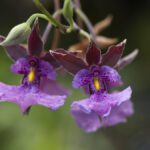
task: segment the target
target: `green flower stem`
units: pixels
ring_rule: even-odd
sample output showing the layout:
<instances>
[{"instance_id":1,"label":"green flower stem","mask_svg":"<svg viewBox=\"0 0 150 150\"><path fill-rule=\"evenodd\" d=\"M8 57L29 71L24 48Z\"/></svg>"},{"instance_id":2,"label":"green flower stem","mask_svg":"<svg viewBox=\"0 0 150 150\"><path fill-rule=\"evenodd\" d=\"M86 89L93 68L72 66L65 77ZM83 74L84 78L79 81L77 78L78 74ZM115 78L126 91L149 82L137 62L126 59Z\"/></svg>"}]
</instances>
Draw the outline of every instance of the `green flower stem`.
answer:
<instances>
[{"instance_id":1,"label":"green flower stem","mask_svg":"<svg viewBox=\"0 0 150 150\"><path fill-rule=\"evenodd\" d=\"M36 13L31 16L30 17L26 22L28 24L31 26L31 25L36 18L40 18L44 19L48 21L50 21L48 17L46 15L38 13Z\"/></svg>"},{"instance_id":2,"label":"green flower stem","mask_svg":"<svg viewBox=\"0 0 150 150\"><path fill-rule=\"evenodd\" d=\"M80 35L81 35L88 39L90 43L92 40L92 38L90 34L84 30L79 27L75 22L74 24L74 30L78 31Z\"/></svg>"},{"instance_id":3,"label":"green flower stem","mask_svg":"<svg viewBox=\"0 0 150 150\"><path fill-rule=\"evenodd\" d=\"M40 14L36 13L38 14L34 14L26 21L31 24L36 17L39 17L45 19L55 26L56 27L60 29L65 33L67 33L65 32L69 33L73 31L75 30L79 31L80 34L85 37L90 41L91 41L91 35L88 35L90 34L82 29L81 30L79 26L78 28L78 25L74 23L74 28L73 30L69 27L67 27L64 25L58 22L55 18L55 17L50 14L44 7L41 3L40 0L33 0L36 5L41 11L41 12L45 14ZM62 13L62 10L58 10L60 11L56 13L60 14ZM46 31L47 32L49 29Z\"/></svg>"},{"instance_id":4,"label":"green flower stem","mask_svg":"<svg viewBox=\"0 0 150 150\"><path fill-rule=\"evenodd\" d=\"M33 0L36 5L40 10L43 14L44 14L49 18L49 22L51 23L56 27L62 30L62 31L66 31L66 27L56 20L45 8L40 1L41 0Z\"/></svg>"},{"instance_id":5,"label":"green flower stem","mask_svg":"<svg viewBox=\"0 0 150 150\"><path fill-rule=\"evenodd\" d=\"M89 41L90 43L91 41L91 37L88 32L87 32L82 29L80 29L79 32L82 36L86 37Z\"/></svg>"}]
</instances>

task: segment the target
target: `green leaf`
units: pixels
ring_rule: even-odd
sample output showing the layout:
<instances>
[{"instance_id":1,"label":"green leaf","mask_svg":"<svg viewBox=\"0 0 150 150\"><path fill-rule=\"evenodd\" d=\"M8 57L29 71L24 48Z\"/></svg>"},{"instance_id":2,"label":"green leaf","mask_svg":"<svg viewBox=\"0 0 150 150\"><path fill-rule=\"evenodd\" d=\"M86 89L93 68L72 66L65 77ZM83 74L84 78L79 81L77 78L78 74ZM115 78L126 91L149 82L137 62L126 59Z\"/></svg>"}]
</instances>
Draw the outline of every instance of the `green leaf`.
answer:
<instances>
[{"instance_id":1,"label":"green leaf","mask_svg":"<svg viewBox=\"0 0 150 150\"><path fill-rule=\"evenodd\" d=\"M70 33L73 29L74 25L72 24L74 24L73 17L73 7L71 1L72 0L65 0L63 8L63 14L66 19L68 22L70 26L68 30Z\"/></svg>"},{"instance_id":2,"label":"green leaf","mask_svg":"<svg viewBox=\"0 0 150 150\"><path fill-rule=\"evenodd\" d=\"M10 32L8 34L5 40L1 43L0 44L2 46L9 46L18 44L22 42L27 39L27 38L31 32L31 29L29 24L25 22L23 23L22 23L12 28Z\"/></svg>"}]
</instances>

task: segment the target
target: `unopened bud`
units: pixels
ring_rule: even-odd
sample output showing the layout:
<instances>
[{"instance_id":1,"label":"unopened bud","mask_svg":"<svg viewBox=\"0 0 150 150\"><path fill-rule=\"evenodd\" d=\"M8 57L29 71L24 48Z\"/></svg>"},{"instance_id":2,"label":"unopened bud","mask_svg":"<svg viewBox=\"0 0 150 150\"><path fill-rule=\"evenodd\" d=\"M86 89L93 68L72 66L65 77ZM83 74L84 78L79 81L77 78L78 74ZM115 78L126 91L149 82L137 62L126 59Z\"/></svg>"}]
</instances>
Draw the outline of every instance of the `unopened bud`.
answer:
<instances>
[{"instance_id":1,"label":"unopened bud","mask_svg":"<svg viewBox=\"0 0 150 150\"><path fill-rule=\"evenodd\" d=\"M18 44L22 42L27 39L27 38L31 32L31 29L29 24L25 22L23 23L22 23L18 25L11 29L11 30L8 34L5 40L1 43L0 44L2 46L8 46Z\"/></svg>"}]
</instances>

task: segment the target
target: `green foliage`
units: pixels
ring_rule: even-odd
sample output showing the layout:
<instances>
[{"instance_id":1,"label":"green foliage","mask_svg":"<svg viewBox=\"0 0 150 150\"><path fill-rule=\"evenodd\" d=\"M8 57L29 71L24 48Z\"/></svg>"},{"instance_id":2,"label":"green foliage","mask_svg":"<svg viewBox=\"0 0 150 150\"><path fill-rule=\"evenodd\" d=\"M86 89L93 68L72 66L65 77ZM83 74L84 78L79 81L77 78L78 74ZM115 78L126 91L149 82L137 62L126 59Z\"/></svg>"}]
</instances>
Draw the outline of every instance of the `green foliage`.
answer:
<instances>
[{"instance_id":1,"label":"green foliage","mask_svg":"<svg viewBox=\"0 0 150 150\"><path fill-rule=\"evenodd\" d=\"M68 22L70 26L68 30L68 32L71 32L73 29L73 25L74 27L73 23L74 25L73 16L73 7L71 1L72 0L65 0L63 8L63 14L66 19Z\"/></svg>"}]
</instances>

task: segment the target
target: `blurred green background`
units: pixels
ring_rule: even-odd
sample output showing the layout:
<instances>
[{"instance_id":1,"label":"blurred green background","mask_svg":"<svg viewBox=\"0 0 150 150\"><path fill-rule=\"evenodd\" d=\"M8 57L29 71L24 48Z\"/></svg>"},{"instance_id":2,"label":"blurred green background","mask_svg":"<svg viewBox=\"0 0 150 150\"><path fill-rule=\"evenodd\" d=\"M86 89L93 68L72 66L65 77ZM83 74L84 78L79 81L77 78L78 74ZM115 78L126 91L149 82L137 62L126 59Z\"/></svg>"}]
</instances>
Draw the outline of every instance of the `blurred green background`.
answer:
<instances>
[{"instance_id":1,"label":"blurred green background","mask_svg":"<svg viewBox=\"0 0 150 150\"><path fill-rule=\"evenodd\" d=\"M81 0L83 9L90 19L93 24L105 18L109 14L113 14L114 18L111 26L101 34L111 37L117 37L121 40L128 38L125 54L130 53L134 48L139 48L140 52L136 60L132 64L121 71L122 77L126 83L125 86L130 85L133 89L133 100L135 111L134 115L130 118L126 124L121 124L111 128L101 129L97 133L87 134L83 132L83 130L79 129L70 115L70 105L73 100L81 99L83 96L80 90L74 90L66 102L65 106L60 108L57 112L52 112L43 107L37 106L33 107L29 115L24 117L21 113L19 109L15 104L5 103L0 103L0 150L94 150L150 150L150 72L150 0L144 0L140 1L134 0L106 0L105 1L99 0ZM0 35L7 35L8 31L14 26L24 21L33 13L38 11L31 0L0 0ZM0 50L0 81L10 84L19 84L20 76L11 73L9 67L12 62L8 59L3 50ZM69 44L73 44L76 40L73 35L67 35L62 38L59 46L66 48ZM67 87L71 89L71 83L72 77L68 75L64 79L64 75L60 75L57 79ZM43 0L43 2L51 13L53 10L53 0ZM53 34L51 34L46 46L48 49L50 46L53 38ZM45 22L41 20L42 28L45 26Z\"/></svg>"}]
</instances>

